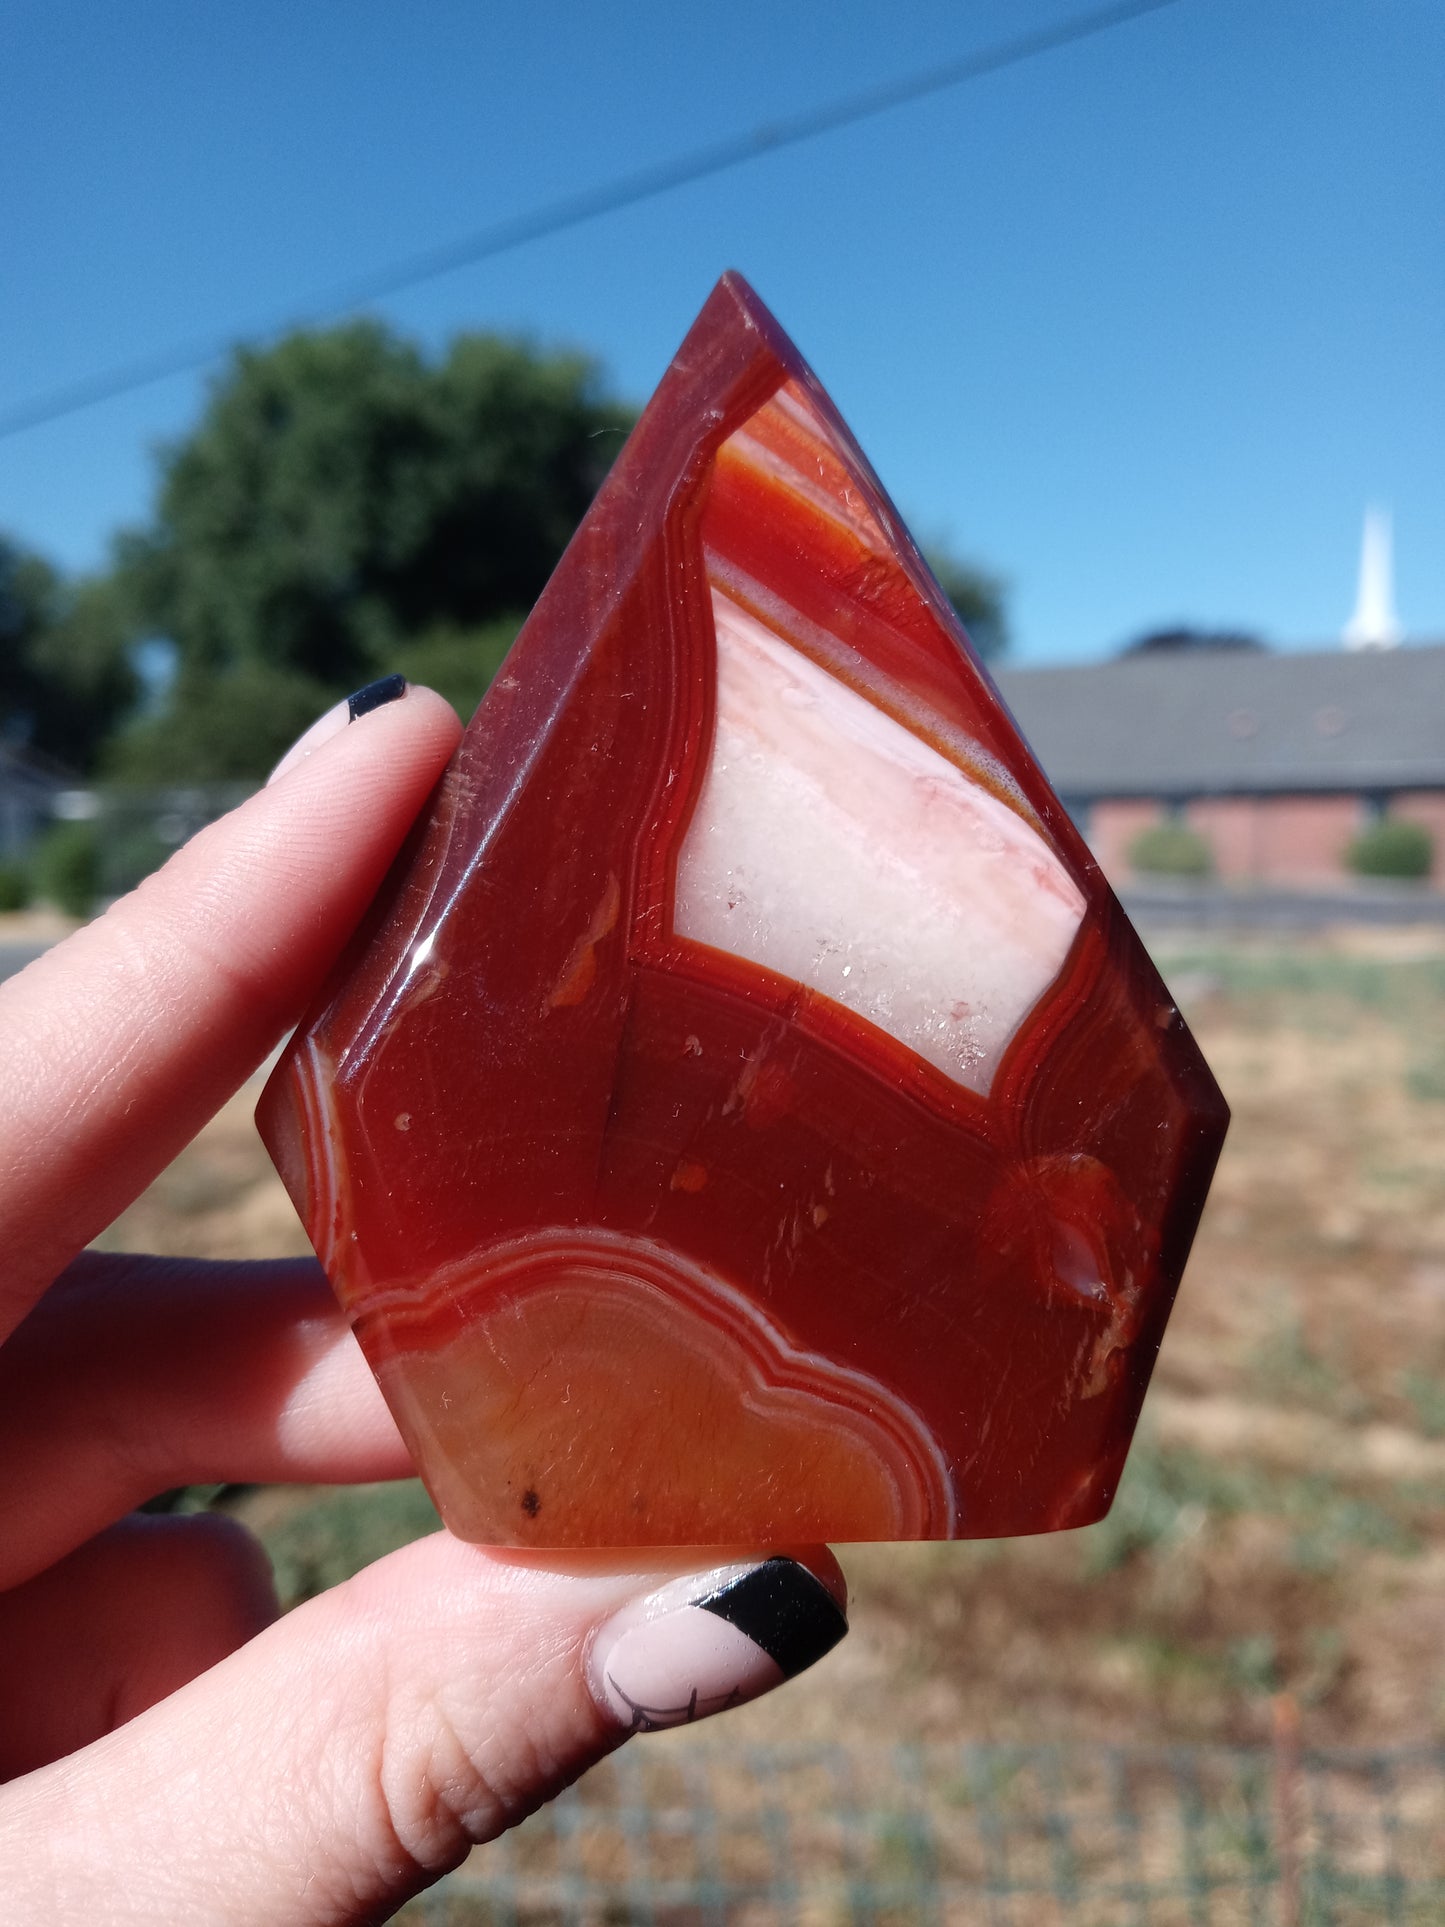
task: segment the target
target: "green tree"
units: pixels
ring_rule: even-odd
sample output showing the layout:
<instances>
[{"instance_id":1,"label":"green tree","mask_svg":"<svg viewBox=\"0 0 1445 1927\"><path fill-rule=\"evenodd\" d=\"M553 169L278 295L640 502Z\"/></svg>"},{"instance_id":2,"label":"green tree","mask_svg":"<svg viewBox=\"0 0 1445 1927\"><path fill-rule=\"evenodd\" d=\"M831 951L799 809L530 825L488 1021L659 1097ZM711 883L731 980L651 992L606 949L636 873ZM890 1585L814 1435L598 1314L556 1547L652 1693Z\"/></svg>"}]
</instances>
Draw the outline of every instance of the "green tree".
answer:
<instances>
[{"instance_id":1,"label":"green tree","mask_svg":"<svg viewBox=\"0 0 1445 1927\"><path fill-rule=\"evenodd\" d=\"M118 584L104 577L68 584L48 562L5 537L0 537L0 738L16 746L33 749L81 773L89 772L105 739L138 698L138 681L127 650L132 618Z\"/></svg>"},{"instance_id":2,"label":"green tree","mask_svg":"<svg viewBox=\"0 0 1445 1927\"><path fill-rule=\"evenodd\" d=\"M979 654L986 660L993 660L1003 654L1008 643L1004 585L997 577L954 556L946 548L935 546L926 550L926 559L944 593L962 622Z\"/></svg>"},{"instance_id":3,"label":"green tree","mask_svg":"<svg viewBox=\"0 0 1445 1927\"><path fill-rule=\"evenodd\" d=\"M605 396L592 362L486 336L463 336L435 363L377 323L363 322L323 332L295 334L268 351L241 350L216 386L197 430L165 455L155 523L121 544L118 570L148 630L174 640L179 666L166 713L133 732L118 760L134 774L259 774L290 739L295 721L374 675L445 659L460 694L469 637L475 634L482 673L464 692L473 705L499 653L498 629L511 635L545 582L631 425L630 414Z\"/></svg>"},{"instance_id":4,"label":"green tree","mask_svg":"<svg viewBox=\"0 0 1445 1927\"><path fill-rule=\"evenodd\" d=\"M59 589L57 574L43 559L0 535L0 723L6 740L20 745L29 741L34 731L37 696L33 660L34 644L54 617Z\"/></svg>"}]
</instances>

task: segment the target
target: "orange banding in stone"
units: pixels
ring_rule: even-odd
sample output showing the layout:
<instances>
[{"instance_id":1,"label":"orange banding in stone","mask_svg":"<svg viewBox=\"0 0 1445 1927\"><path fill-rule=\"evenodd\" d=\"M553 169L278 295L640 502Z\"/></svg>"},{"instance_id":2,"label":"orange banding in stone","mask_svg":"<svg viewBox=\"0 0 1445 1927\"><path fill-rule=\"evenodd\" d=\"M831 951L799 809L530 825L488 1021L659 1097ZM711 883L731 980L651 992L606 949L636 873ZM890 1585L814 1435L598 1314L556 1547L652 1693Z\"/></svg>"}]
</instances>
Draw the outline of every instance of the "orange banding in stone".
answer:
<instances>
[{"instance_id":1,"label":"orange banding in stone","mask_svg":"<svg viewBox=\"0 0 1445 1927\"><path fill-rule=\"evenodd\" d=\"M880 1382L796 1349L743 1295L645 1239L558 1231L525 1238L427 1286L462 1311L455 1334L438 1344L435 1326L411 1349L402 1292L387 1293L388 1338L403 1349L394 1361L378 1360L380 1375L453 1530L482 1542L535 1546L679 1543L703 1516L716 1542L795 1543L824 1536L861 1540L947 1535L955 1526L948 1470L917 1414Z\"/></svg>"}]
</instances>

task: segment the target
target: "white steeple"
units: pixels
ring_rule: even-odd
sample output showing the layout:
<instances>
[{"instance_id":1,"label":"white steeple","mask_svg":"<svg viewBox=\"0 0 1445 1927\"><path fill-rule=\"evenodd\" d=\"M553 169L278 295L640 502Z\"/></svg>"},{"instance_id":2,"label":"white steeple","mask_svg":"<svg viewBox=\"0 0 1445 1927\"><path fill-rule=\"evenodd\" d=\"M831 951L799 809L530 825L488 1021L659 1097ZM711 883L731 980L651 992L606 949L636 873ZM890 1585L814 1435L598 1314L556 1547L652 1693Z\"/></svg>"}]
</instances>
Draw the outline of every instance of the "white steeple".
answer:
<instances>
[{"instance_id":1,"label":"white steeple","mask_svg":"<svg viewBox=\"0 0 1445 1927\"><path fill-rule=\"evenodd\" d=\"M1355 650L1391 648L1399 644L1404 632L1394 610L1392 575L1392 526L1389 511L1376 506L1365 511L1356 609L1341 634L1345 648Z\"/></svg>"}]
</instances>

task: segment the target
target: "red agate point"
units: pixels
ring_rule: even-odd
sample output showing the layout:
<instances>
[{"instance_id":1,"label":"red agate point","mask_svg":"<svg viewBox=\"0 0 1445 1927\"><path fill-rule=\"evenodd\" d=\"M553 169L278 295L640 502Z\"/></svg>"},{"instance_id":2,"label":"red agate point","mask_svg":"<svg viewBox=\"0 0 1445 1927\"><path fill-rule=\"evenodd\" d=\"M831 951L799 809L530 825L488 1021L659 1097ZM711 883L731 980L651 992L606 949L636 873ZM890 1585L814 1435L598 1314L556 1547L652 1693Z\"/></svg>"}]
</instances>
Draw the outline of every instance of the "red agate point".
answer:
<instances>
[{"instance_id":1,"label":"red agate point","mask_svg":"<svg viewBox=\"0 0 1445 1927\"><path fill-rule=\"evenodd\" d=\"M1109 1506L1226 1125L1226 1107L1179 1014L846 427L799 355L745 283L730 274L712 294L503 667L344 968L281 1060L260 1105L260 1127L445 1520L463 1538L535 1547L1014 1535L1092 1522Z\"/></svg>"}]
</instances>

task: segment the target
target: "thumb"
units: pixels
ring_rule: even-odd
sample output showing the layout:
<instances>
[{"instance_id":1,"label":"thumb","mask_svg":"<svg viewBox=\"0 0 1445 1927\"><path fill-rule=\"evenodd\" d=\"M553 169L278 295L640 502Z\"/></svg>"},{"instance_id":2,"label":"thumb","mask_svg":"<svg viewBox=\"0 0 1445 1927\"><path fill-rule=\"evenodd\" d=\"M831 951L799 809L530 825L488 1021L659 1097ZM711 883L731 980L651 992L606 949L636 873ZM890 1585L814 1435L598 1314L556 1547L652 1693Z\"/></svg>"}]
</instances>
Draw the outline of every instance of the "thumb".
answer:
<instances>
[{"instance_id":1,"label":"thumb","mask_svg":"<svg viewBox=\"0 0 1445 1927\"><path fill-rule=\"evenodd\" d=\"M793 1557L727 1556L707 1570L622 1566L616 1554L580 1562L504 1556L439 1535L406 1548L279 1621L204 1676L73 1757L11 1784L0 1810L0 1855L14 1920L214 1927L307 1927L378 1920L565 1786L632 1732L687 1722L761 1694L822 1656L845 1632L842 1574L825 1550Z\"/></svg>"}]
</instances>

